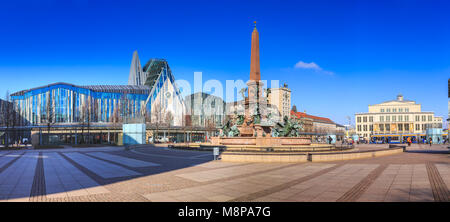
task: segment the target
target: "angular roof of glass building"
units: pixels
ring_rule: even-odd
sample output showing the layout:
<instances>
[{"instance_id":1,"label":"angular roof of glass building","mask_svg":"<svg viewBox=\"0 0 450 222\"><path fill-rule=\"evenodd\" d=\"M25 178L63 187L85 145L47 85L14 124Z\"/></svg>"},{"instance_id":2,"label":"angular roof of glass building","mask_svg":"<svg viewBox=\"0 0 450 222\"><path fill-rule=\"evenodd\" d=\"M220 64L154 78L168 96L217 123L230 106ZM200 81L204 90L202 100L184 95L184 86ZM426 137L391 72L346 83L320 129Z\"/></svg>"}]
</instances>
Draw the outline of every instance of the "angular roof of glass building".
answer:
<instances>
[{"instance_id":1,"label":"angular roof of glass building","mask_svg":"<svg viewBox=\"0 0 450 222\"><path fill-rule=\"evenodd\" d=\"M151 90L152 89L147 86L127 85L100 85L80 86L76 85L62 82L57 82L59 83L55 83L30 89L23 90L12 94L11 96L22 96L29 92L35 91L41 89L59 85L61 86L78 88L87 89L96 92L115 93L138 94L149 94Z\"/></svg>"},{"instance_id":2,"label":"angular roof of glass building","mask_svg":"<svg viewBox=\"0 0 450 222\"><path fill-rule=\"evenodd\" d=\"M169 73L171 73L170 67L168 65L167 61L163 59L150 59L145 65L143 68L143 72L147 72L147 77L145 83L145 85L149 87L153 87L159 76L164 68L167 68Z\"/></svg>"}]
</instances>

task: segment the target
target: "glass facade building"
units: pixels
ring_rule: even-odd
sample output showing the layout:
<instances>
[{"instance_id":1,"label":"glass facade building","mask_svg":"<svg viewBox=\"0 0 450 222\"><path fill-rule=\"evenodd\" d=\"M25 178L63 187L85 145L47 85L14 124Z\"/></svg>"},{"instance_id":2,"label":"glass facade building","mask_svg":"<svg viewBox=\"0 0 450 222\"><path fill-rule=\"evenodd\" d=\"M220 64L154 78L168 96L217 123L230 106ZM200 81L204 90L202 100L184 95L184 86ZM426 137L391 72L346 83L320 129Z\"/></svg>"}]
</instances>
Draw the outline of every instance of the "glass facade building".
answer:
<instances>
[{"instance_id":1,"label":"glass facade building","mask_svg":"<svg viewBox=\"0 0 450 222\"><path fill-rule=\"evenodd\" d=\"M121 86L80 86L64 83L56 83L50 85L22 91L15 93L11 95L16 111L22 116L25 125L39 125L49 123L65 123L94 122L120 122L120 119L138 117L141 113L144 105L151 90L148 86L131 86L127 85Z\"/></svg>"},{"instance_id":2,"label":"glass facade building","mask_svg":"<svg viewBox=\"0 0 450 222\"><path fill-rule=\"evenodd\" d=\"M174 77L165 59L150 59L142 69L137 56L133 58L132 68L129 79L137 79L136 81L132 81L127 85L103 85L79 86L62 82L17 92L11 95L15 111L20 114L22 125L30 126L52 124L63 124L96 123L124 123L134 119L140 122L160 122L153 119L162 120L169 111L173 117L173 125L181 125L185 107L180 92L176 86Z\"/></svg>"}]
</instances>

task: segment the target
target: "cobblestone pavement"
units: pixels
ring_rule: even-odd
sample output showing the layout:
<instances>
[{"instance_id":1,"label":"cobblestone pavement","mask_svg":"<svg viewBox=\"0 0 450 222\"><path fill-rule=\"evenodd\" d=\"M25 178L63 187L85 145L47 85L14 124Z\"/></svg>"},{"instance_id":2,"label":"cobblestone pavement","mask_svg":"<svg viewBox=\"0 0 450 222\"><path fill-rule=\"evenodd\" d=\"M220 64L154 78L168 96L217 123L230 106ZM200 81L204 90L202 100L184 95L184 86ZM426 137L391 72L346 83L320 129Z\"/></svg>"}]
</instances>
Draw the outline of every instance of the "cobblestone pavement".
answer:
<instances>
[{"instance_id":1,"label":"cobblestone pavement","mask_svg":"<svg viewBox=\"0 0 450 222\"><path fill-rule=\"evenodd\" d=\"M275 164L263 163L237 163L214 161L211 152L172 150L166 148L144 147L128 150L118 147L94 148L75 148L51 150L0 151L0 201L63 202L94 201L98 202L109 201L154 201L158 202L177 201L333 201L345 202L365 201L449 201L450 177L450 156L446 145L421 145L413 144L405 153L374 158L320 163ZM388 145L371 145L359 144L356 149L362 150L383 149Z\"/></svg>"}]
</instances>

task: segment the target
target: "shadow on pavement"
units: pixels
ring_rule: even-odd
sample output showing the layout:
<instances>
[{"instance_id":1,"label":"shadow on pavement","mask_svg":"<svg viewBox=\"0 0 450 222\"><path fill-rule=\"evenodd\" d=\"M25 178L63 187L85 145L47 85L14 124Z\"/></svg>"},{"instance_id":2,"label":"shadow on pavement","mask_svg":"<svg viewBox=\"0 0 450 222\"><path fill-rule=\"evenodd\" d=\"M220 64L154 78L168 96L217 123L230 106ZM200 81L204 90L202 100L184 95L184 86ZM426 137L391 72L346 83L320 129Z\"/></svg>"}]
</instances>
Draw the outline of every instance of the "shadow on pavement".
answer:
<instances>
[{"instance_id":1,"label":"shadow on pavement","mask_svg":"<svg viewBox=\"0 0 450 222\"><path fill-rule=\"evenodd\" d=\"M191 167L213 161L213 152L176 150L149 146L125 150L119 150L89 149L85 151L82 149L65 151L65 149L40 151L0 151L0 201L15 199L24 200L30 197L45 196L52 198L73 197L110 192L101 186L105 185Z\"/></svg>"}]
</instances>

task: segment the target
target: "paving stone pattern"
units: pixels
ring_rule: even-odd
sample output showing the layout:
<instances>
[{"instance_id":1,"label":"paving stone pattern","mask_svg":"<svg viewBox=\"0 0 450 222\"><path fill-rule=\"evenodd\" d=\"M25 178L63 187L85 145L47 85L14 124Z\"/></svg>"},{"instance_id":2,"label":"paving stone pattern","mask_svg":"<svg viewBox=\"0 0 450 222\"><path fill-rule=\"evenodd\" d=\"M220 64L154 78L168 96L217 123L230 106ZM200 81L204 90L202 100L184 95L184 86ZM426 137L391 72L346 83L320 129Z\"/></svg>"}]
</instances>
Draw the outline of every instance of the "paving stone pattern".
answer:
<instances>
[{"instance_id":1,"label":"paving stone pattern","mask_svg":"<svg viewBox=\"0 0 450 222\"><path fill-rule=\"evenodd\" d=\"M84 154L74 152L72 153L65 153L64 155L76 162L82 166L93 172L101 177L106 178L122 177L131 176L135 176L140 175L140 173L126 169L120 166L116 165L88 156Z\"/></svg>"},{"instance_id":2,"label":"paving stone pattern","mask_svg":"<svg viewBox=\"0 0 450 222\"><path fill-rule=\"evenodd\" d=\"M0 201L43 201L47 202L124 201L154 201L158 202L177 201L189 202L202 201L320 201L398 202L425 201L449 201L450 177L450 160L442 147L435 147L440 152L431 152L417 145L411 153L403 153L389 156L347 161L337 161L325 163L279 163L275 164L265 163L240 163L212 161L212 156L209 152L181 151L151 147L139 148L129 151L115 147L109 148L68 149L33 151L0 151ZM363 149L374 149L374 147L359 147Z\"/></svg>"}]
</instances>

